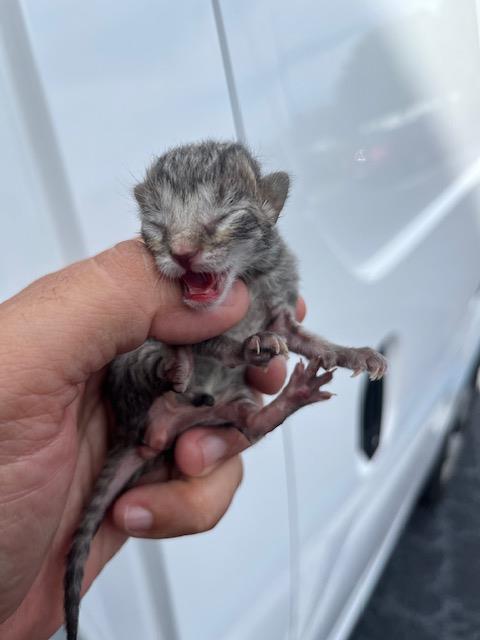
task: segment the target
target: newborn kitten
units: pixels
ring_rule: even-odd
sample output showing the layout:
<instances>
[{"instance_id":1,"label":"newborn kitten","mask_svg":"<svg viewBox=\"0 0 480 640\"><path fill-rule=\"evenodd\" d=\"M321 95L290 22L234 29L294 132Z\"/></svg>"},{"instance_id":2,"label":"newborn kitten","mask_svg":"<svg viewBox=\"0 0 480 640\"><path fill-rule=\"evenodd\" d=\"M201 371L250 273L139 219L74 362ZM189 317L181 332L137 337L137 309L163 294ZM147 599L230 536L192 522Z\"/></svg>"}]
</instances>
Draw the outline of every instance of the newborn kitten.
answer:
<instances>
[{"instance_id":1,"label":"newborn kitten","mask_svg":"<svg viewBox=\"0 0 480 640\"><path fill-rule=\"evenodd\" d=\"M332 379L332 368L339 366L353 370L354 375L366 370L372 379L379 379L386 371L386 362L382 355L367 347L357 349L336 345L305 331L295 320L295 309L298 296L298 278L296 260L281 237L275 224L288 195L289 177L282 171L263 176L259 164L241 143L208 141L174 148L156 160L134 192L140 208L141 234L162 275L177 281L182 290L184 304L194 308L204 308L219 304L225 298L236 278L242 279L250 289L251 305L244 319L226 334L191 347L172 347L151 339L134 351L117 357L111 364L106 387L117 420L114 441L74 539L68 558L65 580L65 613L68 640L76 640L83 569L92 539L108 508L119 494L163 461L163 453L170 448L180 433L200 424L229 426L240 430L252 443L283 422L292 413L304 405L330 398L331 394L320 388ZM275 355L287 354L290 349L310 360L306 367L299 361L285 389L268 405L263 408L252 390L244 383L246 365L266 366ZM139 453L144 442L157 454L148 460ZM148 415L155 399L159 418L150 424ZM320 366L327 372L317 376Z\"/></svg>"}]
</instances>

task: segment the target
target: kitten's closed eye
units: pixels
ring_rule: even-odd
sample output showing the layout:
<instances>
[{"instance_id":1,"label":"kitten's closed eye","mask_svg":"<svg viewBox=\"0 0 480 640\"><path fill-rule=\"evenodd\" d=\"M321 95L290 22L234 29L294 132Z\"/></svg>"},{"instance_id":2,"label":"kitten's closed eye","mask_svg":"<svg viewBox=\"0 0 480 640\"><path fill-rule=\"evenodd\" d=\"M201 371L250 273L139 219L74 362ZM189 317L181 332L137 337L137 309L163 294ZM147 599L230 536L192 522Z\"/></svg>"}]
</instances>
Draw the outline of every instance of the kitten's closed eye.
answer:
<instances>
[{"instance_id":1,"label":"kitten's closed eye","mask_svg":"<svg viewBox=\"0 0 480 640\"><path fill-rule=\"evenodd\" d=\"M231 212L227 212L217 217L213 222L213 224L217 225L220 224L226 220L231 214Z\"/></svg>"},{"instance_id":2,"label":"kitten's closed eye","mask_svg":"<svg viewBox=\"0 0 480 640\"><path fill-rule=\"evenodd\" d=\"M217 217L213 220L209 222L204 224L203 226L205 230L208 235L214 235L218 227L223 223L231 216L231 212L227 212Z\"/></svg>"}]
</instances>

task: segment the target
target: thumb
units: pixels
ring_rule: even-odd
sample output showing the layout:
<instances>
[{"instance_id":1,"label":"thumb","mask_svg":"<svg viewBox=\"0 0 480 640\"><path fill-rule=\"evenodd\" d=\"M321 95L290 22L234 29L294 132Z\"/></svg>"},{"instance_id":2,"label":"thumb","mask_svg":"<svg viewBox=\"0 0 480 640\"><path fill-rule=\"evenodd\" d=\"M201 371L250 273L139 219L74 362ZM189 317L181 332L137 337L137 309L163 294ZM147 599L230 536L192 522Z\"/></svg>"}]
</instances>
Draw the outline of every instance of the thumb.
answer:
<instances>
[{"instance_id":1,"label":"thumb","mask_svg":"<svg viewBox=\"0 0 480 640\"><path fill-rule=\"evenodd\" d=\"M193 310L183 305L178 285L161 277L151 255L139 240L128 240L92 258L79 262L40 279L0 306L1 326L0 349L9 355L13 362L23 361L28 353L29 370L38 377L38 365L52 372L62 373L63 380L75 383L83 381L93 372L102 368L118 354L138 347L150 336L166 342L181 344L198 342L223 333L242 319L248 309L249 299L245 285L238 281L223 304L208 310Z\"/></svg>"}]
</instances>

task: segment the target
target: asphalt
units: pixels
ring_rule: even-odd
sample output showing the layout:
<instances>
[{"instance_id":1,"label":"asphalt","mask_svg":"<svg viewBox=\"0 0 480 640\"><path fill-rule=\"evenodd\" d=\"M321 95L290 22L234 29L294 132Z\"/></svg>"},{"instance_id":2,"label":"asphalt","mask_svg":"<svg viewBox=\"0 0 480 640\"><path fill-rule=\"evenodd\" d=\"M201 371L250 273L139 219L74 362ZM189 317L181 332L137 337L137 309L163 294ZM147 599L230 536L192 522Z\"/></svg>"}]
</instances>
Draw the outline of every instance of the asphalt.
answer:
<instances>
[{"instance_id":1,"label":"asphalt","mask_svg":"<svg viewBox=\"0 0 480 640\"><path fill-rule=\"evenodd\" d=\"M472 409L465 434L465 442L455 473L441 501L434 507L425 508L420 506L416 508L372 597L350 640L480 640L480 401L477 397Z\"/></svg>"}]
</instances>

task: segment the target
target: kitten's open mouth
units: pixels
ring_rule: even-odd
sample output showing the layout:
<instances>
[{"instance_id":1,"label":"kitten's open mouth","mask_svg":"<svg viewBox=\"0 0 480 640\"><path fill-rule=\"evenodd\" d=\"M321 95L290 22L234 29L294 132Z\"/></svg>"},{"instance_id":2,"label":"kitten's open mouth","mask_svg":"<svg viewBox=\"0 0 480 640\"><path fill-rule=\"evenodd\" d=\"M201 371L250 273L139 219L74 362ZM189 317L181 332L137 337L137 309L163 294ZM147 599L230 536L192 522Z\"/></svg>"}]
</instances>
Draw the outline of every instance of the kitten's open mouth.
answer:
<instances>
[{"instance_id":1,"label":"kitten's open mouth","mask_svg":"<svg viewBox=\"0 0 480 640\"><path fill-rule=\"evenodd\" d=\"M224 288L226 277L226 273L197 272L187 271L180 279L183 290L184 299L192 302L211 303L217 300L222 293Z\"/></svg>"}]
</instances>

